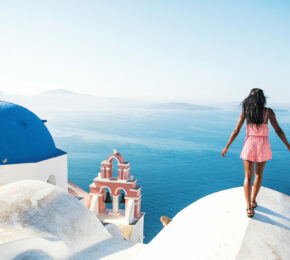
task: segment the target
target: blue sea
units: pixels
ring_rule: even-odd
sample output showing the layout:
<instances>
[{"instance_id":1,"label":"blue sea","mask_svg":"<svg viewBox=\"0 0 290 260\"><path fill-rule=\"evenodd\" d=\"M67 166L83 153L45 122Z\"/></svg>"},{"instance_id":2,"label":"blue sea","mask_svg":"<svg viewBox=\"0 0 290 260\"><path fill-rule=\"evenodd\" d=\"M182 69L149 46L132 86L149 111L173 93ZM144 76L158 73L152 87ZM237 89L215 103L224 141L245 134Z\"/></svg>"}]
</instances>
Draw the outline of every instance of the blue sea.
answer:
<instances>
[{"instance_id":1,"label":"blue sea","mask_svg":"<svg viewBox=\"0 0 290 260\"><path fill-rule=\"evenodd\" d=\"M68 161L69 179L88 192L89 186L100 170L100 163L113 153L114 148L124 156L125 160L130 162L131 174L138 179L137 184L142 186L142 211L146 213L144 231L146 244L163 228L159 218L164 215L172 218L185 207L206 195L222 190L243 185L244 172L243 162L239 157L245 135L245 125L229 150L225 160L220 155L238 119L239 111L210 110L206 111L184 111L141 109L121 109L116 111L62 113L50 119L47 125L51 132L58 148L62 149L68 153ZM270 141L274 159L267 162L264 174L263 185L290 195L290 154L270 126ZM279 122L286 135L290 138L290 112L281 112L276 114Z\"/></svg>"}]
</instances>

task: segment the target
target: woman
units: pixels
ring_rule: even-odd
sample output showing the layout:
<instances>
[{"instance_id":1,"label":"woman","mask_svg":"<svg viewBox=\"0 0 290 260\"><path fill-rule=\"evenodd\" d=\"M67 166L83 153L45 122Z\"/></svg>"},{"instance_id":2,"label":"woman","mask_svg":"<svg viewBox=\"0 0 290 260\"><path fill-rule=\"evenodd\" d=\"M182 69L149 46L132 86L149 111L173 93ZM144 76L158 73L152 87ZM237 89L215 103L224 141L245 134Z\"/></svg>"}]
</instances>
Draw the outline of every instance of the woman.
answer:
<instances>
[{"instance_id":1,"label":"woman","mask_svg":"<svg viewBox=\"0 0 290 260\"><path fill-rule=\"evenodd\" d=\"M240 115L238 123L232 133L226 146L223 150L221 155L224 157L227 152L229 147L238 135L245 120L247 124L246 129L247 136L246 136L240 157L244 160L245 175L244 184L244 189L247 205L247 209L246 209L248 217L254 217L254 210L257 206L256 198L261 187L263 171L267 160L272 159L272 155L268 136L269 132L268 125L268 120L270 120L271 124L279 137L287 147L290 152L290 146L284 133L280 127L277 121L273 110L265 107L266 101L263 90L256 88L251 90L249 95L242 103L242 111ZM255 163L256 163L255 172L255 179L252 194L252 181Z\"/></svg>"}]
</instances>

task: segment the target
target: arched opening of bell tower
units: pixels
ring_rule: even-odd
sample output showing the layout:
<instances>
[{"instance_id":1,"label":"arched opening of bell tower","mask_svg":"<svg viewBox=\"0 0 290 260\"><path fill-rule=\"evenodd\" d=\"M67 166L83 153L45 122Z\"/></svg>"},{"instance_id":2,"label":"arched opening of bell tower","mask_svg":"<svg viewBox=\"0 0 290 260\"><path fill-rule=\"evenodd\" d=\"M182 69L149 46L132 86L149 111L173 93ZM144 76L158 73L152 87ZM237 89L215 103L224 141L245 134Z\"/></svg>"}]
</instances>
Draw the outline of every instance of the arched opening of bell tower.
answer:
<instances>
[{"instance_id":1,"label":"arched opening of bell tower","mask_svg":"<svg viewBox=\"0 0 290 260\"><path fill-rule=\"evenodd\" d=\"M105 208L103 209L112 209L113 205L113 201L111 189L105 186L103 186L100 190L101 195L102 193L102 199L105 205Z\"/></svg>"},{"instance_id":2,"label":"arched opening of bell tower","mask_svg":"<svg viewBox=\"0 0 290 260\"><path fill-rule=\"evenodd\" d=\"M124 210L125 211L126 206L126 202L125 197L126 199L127 194L126 190L122 188L119 188L115 190L115 194L118 195L119 208L120 210Z\"/></svg>"},{"instance_id":3,"label":"arched opening of bell tower","mask_svg":"<svg viewBox=\"0 0 290 260\"><path fill-rule=\"evenodd\" d=\"M112 177L114 178L118 178L118 169L119 161L115 158L113 156L112 162L111 160L112 166Z\"/></svg>"}]
</instances>

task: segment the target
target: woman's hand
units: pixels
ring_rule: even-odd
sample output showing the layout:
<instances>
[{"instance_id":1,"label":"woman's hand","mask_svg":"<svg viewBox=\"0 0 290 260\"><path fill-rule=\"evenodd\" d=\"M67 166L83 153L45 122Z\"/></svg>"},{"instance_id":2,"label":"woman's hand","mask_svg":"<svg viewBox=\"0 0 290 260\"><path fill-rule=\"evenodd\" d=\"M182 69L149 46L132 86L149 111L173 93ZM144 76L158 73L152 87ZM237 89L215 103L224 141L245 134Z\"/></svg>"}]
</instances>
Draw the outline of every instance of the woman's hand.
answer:
<instances>
[{"instance_id":1,"label":"woman's hand","mask_svg":"<svg viewBox=\"0 0 290 260\"><path fill-rule=\"evenodd\" d=\"M225 158L225 154L227 153L228 149L228 147L225 147L222 152L221 155L221 156Z\"/></svg>"}]
</instances>

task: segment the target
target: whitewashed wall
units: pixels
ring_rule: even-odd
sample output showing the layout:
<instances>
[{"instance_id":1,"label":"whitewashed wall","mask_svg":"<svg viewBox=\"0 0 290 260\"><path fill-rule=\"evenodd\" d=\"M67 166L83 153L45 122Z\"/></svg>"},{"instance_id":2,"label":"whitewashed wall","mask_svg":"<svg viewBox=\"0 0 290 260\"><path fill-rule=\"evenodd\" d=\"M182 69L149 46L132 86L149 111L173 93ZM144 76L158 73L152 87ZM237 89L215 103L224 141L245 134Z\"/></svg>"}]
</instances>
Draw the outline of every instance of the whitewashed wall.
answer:
<instances>
[{"instance_id":1,"label":"whitewashed wall","mask_svg":"<svg viewBox=\"0 0 290 260\"><path fill-rule=\"evenodd\" d=\"M135 226L132 232L130 239L130 241L141 243L143 243L144 233L144 216L141 212L142 215L138 221L135 225Z\"/></svg>"},{"instance_id":2,"label":"whitewashed wall","mask_svg":"<svg viewBox=\"0 0 290 260\"><path fill-rule=\"evenodd\" d=\"M25 179L38 180L50 183L55 185L67 191L68 187L67 180L68 182L67 169L67 153L62 155L35 163L29 163L5 165L0 165L0 185L2 185Z\"/></svg>"}]
</instances>

